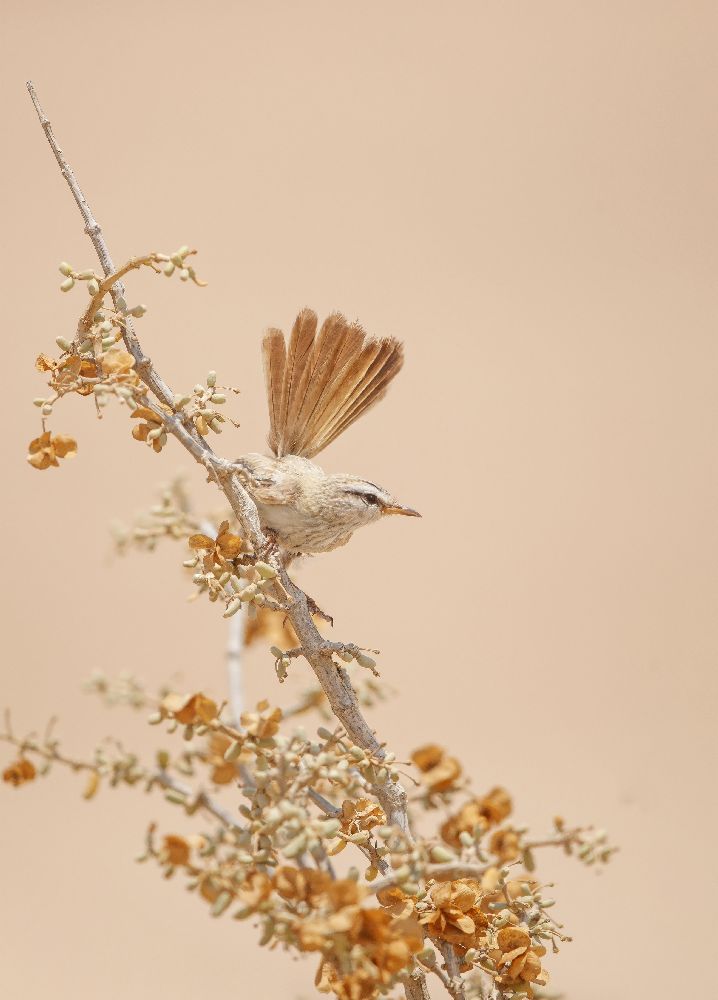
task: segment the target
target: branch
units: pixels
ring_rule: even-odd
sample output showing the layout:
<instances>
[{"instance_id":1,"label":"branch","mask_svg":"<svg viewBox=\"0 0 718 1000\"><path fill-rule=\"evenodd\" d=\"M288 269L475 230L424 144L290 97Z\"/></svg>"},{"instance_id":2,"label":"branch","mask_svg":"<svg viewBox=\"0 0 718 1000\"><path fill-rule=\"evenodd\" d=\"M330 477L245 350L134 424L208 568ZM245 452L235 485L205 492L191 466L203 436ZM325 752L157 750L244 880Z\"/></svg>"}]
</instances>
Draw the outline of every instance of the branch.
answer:
<instances>
[{"instance_id":1,"label":"branch","mask_svg":"<svg viewBox=\"0 0 718 1000\"><path fill-rule=\"evenodd\" d=\"M150 359L144 354L130 318L122 332L125 345L134 358L139 376L158 400L173 411L163 417L168 430L207 471L223 492L247 538L257 553L269 554L271 549L262 531L256 506L242 485L232 463L217 456L204 438L178 415L174 414L173 393L159 375ZM378 758L383 758L385 751L364 718L346 672L333 661L331 652L312 620L306 595L291 581L284 567L279 564L280 582L292 601L289 617L306 657L324 690L334 713L356 745ZM51 124L40 106L33 84L28 82L27 87L48 141L85 222L85 228L94 246L105 275L113 275L115 268L101 229L54 135ZM400 783L388 781L383 785L375 785L373 791L385 812L389 824L397 826L410 838L406 791ZM429 1000L424 977L423 978L407 982L405 990L409 1000ZM116 307L124 292L121 281L112 285L111 294Z\"/></svg>"}]
</instances>

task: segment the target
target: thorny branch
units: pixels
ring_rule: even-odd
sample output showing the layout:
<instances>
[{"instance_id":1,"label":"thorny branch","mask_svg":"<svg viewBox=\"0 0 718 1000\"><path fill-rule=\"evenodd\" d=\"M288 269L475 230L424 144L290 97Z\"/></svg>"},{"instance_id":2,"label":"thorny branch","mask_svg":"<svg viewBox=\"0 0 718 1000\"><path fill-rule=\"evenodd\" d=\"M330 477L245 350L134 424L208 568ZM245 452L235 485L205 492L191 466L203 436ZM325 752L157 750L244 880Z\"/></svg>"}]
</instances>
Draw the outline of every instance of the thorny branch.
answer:
<instances>
[{"instance_id":1,"label":"thorny branch","mask_svg":"<svg viewBox=\"0 0 718 1000\"><path fill-rule=\"evenodd\" d=\"M166 428L205 469L224 494L253 549L277 567L281 584L290 600L288 615L304 653L325 692L333 711L354 743L377 758L384 758L385 751L362 714L346 670L336 664L332 657L331 645L324 640L313 622L307 597L291 579L277 558L262 531L256 506L242 485L232 463L218 456L207 442L187 420L175 412L172 392L159 374L150 358L145 355L129 315L123 327L123 339L126 347L135 360L136 372L151 392L170 412L162 414ZM118 312L124 291L101 229L54 135L51 123L42 110L32 82L28 82L27 87L49 144L77 204L107 280L112 277L110 292ZM389 781L372 789L386 814L388 823L397 826L410 838L406 791L400 783ZM409 1000L429 1000L425 977L406 982L405 991Z\"/></svg>"}]
</instances>

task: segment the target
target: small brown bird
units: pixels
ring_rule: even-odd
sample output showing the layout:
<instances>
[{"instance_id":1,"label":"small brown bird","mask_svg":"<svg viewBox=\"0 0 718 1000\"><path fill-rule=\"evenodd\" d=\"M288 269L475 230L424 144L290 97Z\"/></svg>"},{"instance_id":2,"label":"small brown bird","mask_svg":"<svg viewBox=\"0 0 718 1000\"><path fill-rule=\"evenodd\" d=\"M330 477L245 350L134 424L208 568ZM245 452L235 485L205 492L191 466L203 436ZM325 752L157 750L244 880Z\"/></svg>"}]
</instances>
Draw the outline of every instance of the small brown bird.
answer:
<instances>
[{"instance_id":1,"label":"small brown bird","mask_svg":"<svg viewBox=\"0 0 718 1000\"><path fill-rule=\"evenodd\" d=\"M403 365L402 343L393 338L370 338L358 324L349 324L339 313L328 316L317 333L317 314L305 308L296 319L287 348L283 332L273 328L266 333L262 346L270 421L269 445L274 457L251 453L236 460L237 469L249 494L256 503L263 528L270 530L287 555L325 552L345 544L356 529L389 514L420 516L416 511L399 503L392 495L376 484L349 474L328 474L310 460L386 394L389 384Z\"/></svg>"}]
</instances>

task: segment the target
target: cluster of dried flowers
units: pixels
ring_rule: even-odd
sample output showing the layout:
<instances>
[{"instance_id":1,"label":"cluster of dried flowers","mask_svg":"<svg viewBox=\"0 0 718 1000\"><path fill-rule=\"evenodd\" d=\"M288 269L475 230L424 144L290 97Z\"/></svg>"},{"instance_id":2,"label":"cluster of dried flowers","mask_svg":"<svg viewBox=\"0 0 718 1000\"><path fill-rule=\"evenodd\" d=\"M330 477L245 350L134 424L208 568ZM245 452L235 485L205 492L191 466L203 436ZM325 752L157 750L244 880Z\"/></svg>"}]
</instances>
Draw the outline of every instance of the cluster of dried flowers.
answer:
<instances>
[{"instance_id":1,"label":"cluster of dried flowers","mask_svg":"<svg viewBox=\"0 0 718 1000\"><path fill-rule=\"evenodd\" d=\"M555 903L536 874L536 852L555 846L587 865L605 864L613 853L603 832L554 820L552 833L538 839L509 821L514 808L509 793L500 786L475 796L458 761L437 744L421 745L403 765L383 745L359 746L333 715L321 685L308 690L299 704L284 711L263 700L254 710L234 713L200 691L184 696L168 686L152 696L131 676L112 681L98 674L88 686L106 701L151 711L148 721L179 741L176 749L159 748L148 764L113 740L100 745L86 761L65 755L51 729L42 736L16 737L8 718L1 738L13 745L17 755L2 774L16 788L62 764L85 774L84 797L93 798L103 786L127 785L160 790L168 801L198 822L195 834L185 837L150 825L142 859L156 862L166 877L179 876L216 918L226 914L259 924L261 945L317 953L316 987L343 1000L371 1000L402 988L408 997L427 997L425 978L434 974L456 1000L534 997L549 980L544 958L567 938L551 911ZM107 278L62 264L63 291L85 282L90 298L72 341L58 337L59 359L40 354L36 367L49 376L50 395L35 401L42 413L42 434L30 444L29 462L43 470L78 450L73 439L51 433L45 425L59 399L69 393L93 397L99 414L111 397L130 410L134 437L160 452L176 422L200 436L221 431L226 391L218 390L214 371L188 394L172 396L173 405L150 398L147 380L139 377L128 318L142 316L145 306L129 307L113 286L127 271L144 266L200 284L187 260L193 252L185 246L172 255L150 254L132 261ZM152 550L163 537L186 545L184 562L198 593L223 606L225 619L241 613L243 643L264 643L270 650L281 682L293 658L305 655L287 619L292 603L276 563L260 557L231 512L195 517L180 482L163 489L160 502L132 526L115 530L117 547ZM371 705L382 694L372 657L354 644L326 643L338 671L351 661L370 670L352 680L356 702ZM385 809L407 768L414 766L416 791L406 809L406 823L391 820ZM289 720L313 711L323 716L312 735ZM416 836L435 812L442 816L431 832Z\"/></svg>"},{"instance_id":2,"label":"cluster of dried flowers","mask_svg":"<svg viewBox=\"0 0 718 1000\"><path fill-rule=\"evenodd\" d=\"M167 878L178 874L216 918L227 912L239 920L256 919L263 945L318 953L317 986L345 1000L370 1000L411 977L417 970L437 974L452 993L456 988L439 961L448 945L455 951L459 977L473 977L497 998L526 996L549 979L543 956L566 939L561 926L549 913L554 903L534 874L536 849L557 846L588 864L607 861L612 852L602 832L568 827L558 818L550 836L536 840L506 824L513 807L507 791L496 787L481 797L469 797L458 766L452 779L437 790L435 769L420 770L421 791L413 804L417 811L427 808L427 796L451 812L433 835L414 841L388 821L372 789L399 779L400 767L390 753L377 759L352 743L341 728L318 727L313 736L298 728L288 729L281 710L265 701L243 714L238 726L223 720L223 708L200 691L188 697L168 690L151 697L136 681L95 678L90 687L113 702L123 701L136 708L154 707L148 721L181 739L177 752L161 749L149 765L111 741L99 747L88 761L64 756L53 734L17 738L7 722L2 738L16 745L18 757L4 772L4 780L17 787L61 763L88 776L83 795L90 799L104 786L128 785L162 790L166 799L200 822L195 835L160 834L152 823L141 860L155 860ZM429 756L446 758L440 747L422 747L412 755L422 768ZM347 850L354 852L339 872L335 858ZM461 795L465 801L453 811L454 800Z\"/></svg>"}]
</instances>

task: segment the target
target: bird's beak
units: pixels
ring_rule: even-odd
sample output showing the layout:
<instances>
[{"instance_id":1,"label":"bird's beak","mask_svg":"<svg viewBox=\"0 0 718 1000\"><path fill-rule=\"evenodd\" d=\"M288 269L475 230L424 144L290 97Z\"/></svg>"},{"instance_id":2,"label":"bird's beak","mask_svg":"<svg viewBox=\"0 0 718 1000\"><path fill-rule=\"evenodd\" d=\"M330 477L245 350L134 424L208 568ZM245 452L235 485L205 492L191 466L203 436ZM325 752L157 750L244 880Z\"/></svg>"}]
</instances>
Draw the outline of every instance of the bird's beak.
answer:
<instances>
[{"instance_id":1,"label":"bird's beak","mask_svg":"<svg viewBox=\"0 0 718 1000\"><path fill-rule=\"evenodd\" d=\"M397 504L382 506L382 514L396 514L415 517L421 517L420 513L413 509Z\"/></svg>"}]
</instances>

